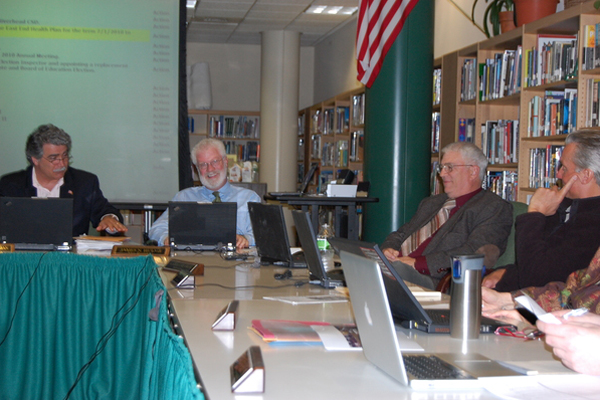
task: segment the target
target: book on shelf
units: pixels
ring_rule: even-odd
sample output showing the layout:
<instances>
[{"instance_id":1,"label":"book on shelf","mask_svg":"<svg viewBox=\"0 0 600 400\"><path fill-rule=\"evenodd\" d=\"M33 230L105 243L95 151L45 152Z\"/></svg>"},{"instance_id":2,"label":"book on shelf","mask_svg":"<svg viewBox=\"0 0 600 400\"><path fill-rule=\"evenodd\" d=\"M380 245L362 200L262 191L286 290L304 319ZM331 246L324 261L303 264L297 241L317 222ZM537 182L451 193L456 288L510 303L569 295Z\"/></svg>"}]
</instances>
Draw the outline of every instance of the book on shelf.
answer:
<instances>
[{"instance_id":1,"label":"book on shelf","mask_svg":"<svg viewBox=\"0 0 600 400\"><path fill-rule=\"evenodd\" d=\"M431 141L431 153L435 153L439 152L439 140L440 132L441 114L438 112L433 112L432 115Z\"/></svg>"},{"instance_id":2,"label":"book on shelf","mask_svg":"<svg viewBox=\"0 0 600 400\"><path fill-rule=\"evenodd\" d=\"M236 161L253 161L260 162L260 146L259 142L255 141L233 141L229 140L223 142L225 147L226 153L229 155L236 155Z\"/></svg>"},{"instance_id":3,"label":"book on shelf","mask_svg":"<svg viewBox=\"0 0 600 400\"><path fill-rule=\"evenodd\" d=\"M365 95L366 94L362 93L357 95L352 96L352 125L357 126L364 125L364 120L365 118L364 113L365 99Z\"/></svg>"},{"instance_id":4,"label":"book on shelf","mask_svg":"<svg viewBox=\"0 0 600 400\"><path fill-rule=\"evenodd\" d=\"M324 135L333 135L334 133L335 114L333 108L328 108L323 111L323 116L320 121L321 125L320 128L320 132Z\"/></svg>"},{"instance_id":5,"label":"book on shelf","mask_svg":"<svg viewBox=\"0 0 600 400\"><path fill-rule=\"evenodd\" d=\"M557 177L559 162L564 146L560 145L548 145L543 148L536 148L530 149L529 180L529 188L535 188L544 187L548 188L556 184L558 179Z\"/></svg>"},{"instance_id":6,"label":"book on shelf","mask_svg":"<svg viewBox=\"0 0 600 400\"><path fill-rule=\"evenodd\" d=\"M518 73L521 69L521 48L520 46L515 50L506 50L501 53L496 53L493 58L487 59L481 64L479 69L480 77L480 101L486 101L501 98L515 94L520 92L520 81Z\"/></svg>"},{"instance_id":7,"label":"book on shelf","mask_svg":"<svg viewBox=\"0 0 600 400\"><path fill-rule=\"evenodd\" d=\"M577 73L578 57L578 35L565 35L539 34L537 37L537 44L534 48L526 51L526 78L525 80L527 87L537 86L565 80L573 79Z\"/></svg>"},{"instance_id":8,"label":"book on shelf","mask_svg":"<svg viewBox=\"0 0 600 400\"><path fill-rule=\"evenodd\" d=\"M348 131L349 127L349 123L350 111L349 107L345 106L338 106L336 109L336 122L335 120L336 132L338 134L342 134Z\"/></svg>"},{"instance_id":9,"label":"book on shelf","mask_svg":"<svg viewBox=\"0 0 600 400\"><path fill-rule=\"evenodd\" d=\"M584 25L584 34L582 56L582 70L588 70L592 69L596 67L596 48L597 44L596 31L597 30L596 25Z\"/></svg>"},{"instance_id":10,"label":"book on shelf","mask_svg":"<svg viewBox=\"0 0 600 400\"><path fill-rule=\"evenodd\" d=\"M586 91L587 95L585 103L586 107L585 122L585 127L595 127L599 126L598 113L599 100L598 95L599 92L598 87L600 84L600 80L598 79L591 78L586 80Z\"/></svg>"},{"instance_id":11,"label":"book on shelf","mask_svg":"<svg viewBox=\"0 0 600 400\"><path fill-rule=\"evenodd\" d=\"M461 82L460 97L460 101L467 101L475 99L477 95L477 63L475 58L468 58L463 61L461 69Z\"/></svg>"},{"instance_id":12,"label":"book on shelf","mask_svg":"<svg viewBox=\"0 0 600 400\"><path fill-rule=\"evenodd\" d=\"M551 136L570 133L574 131L576 126L577 108L577 89L571 88L561 90L545 91L543 99L541 96L534 96L530 101L528 107L528 118L527 137Z\"/></svg>"},{"instance_id":13,"label":"book on shelf","mask_svg":"<svg viewBox=\"0 0 600 400\"><path fill-rule=\"evenodd\" d=\"M459 118L458 125L459 123L459 136L458 141L474 142L475 118Z\"/></svg>"},{"instance_id":14,"label":"book on shelf","mask_svg":"<svg viewBox=\"0 0 600 400\"><path fill-rule=\"evenodd\" d=\"M349 148L348 150L349 145L348 140L338 140L337 145L336 144L337 149L335 159L335 165L338 167L347 167L349 159Z\"/></svg>"},{"instance_id":15,"label":"book on shelf","mask_svg":"<svg viewBox=\"0 0 600 400\"><path fill-rule=\"evenodd\" d=\"M321 193L325 193L328 184L334 180L334 174L332 170L321 170L320 174L319 175L318 192Z\"/></svg>"},{"instance_id":16,"label":"book on shelf","mask_svg":"<svg viewBox=\"0 0 600 400\"><path fill-rule=\"evenodd\" d=\"M433 72L433 105L439 105L441 102L441 86L442 72L441 68L435 68Z\"/></svg>"},{"instance_id":17,"label":"book on shelf","mask_svg":"<svg viewBox=\"0 0 600 400\"><path fill-rule=\"evenodd\" d=\"M321 135L317 134L313 134L315 135L311 135L311 141L312 145L311 150L311 158L314 159L321 159L322 155L321 150L322 152L321 143Z\"/></svg>"}]
</instances>

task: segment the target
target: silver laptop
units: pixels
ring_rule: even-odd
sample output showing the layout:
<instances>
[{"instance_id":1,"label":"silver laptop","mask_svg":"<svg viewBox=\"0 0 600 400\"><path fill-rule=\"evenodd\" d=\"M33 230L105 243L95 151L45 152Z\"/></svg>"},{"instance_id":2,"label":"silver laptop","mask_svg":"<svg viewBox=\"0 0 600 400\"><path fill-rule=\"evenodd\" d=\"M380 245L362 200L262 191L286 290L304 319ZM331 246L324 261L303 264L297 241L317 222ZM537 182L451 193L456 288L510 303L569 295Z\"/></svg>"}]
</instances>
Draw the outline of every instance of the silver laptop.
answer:
<instances>
[{"instance_id":1,"label":"silver laptop","mask_svg":"<svg viewBox=\"0 0 600 400\"><path fill-rule=\"evenodd\" d=\"M458 353L428 354L413 354L403 355L400 349L395 327L388 301L382 274L377 261L343 251L340 254L357 326L361 340L365 357L379 368L403 384L408 385L415 389L447 389L451 388L462 389L482 386L478 378L483 377L514 376L519 374L477 353L465 354Z\"/></svg>"},{"instance_id":2,"label":"silver laptop","mask_svg":"<svg viewBox=\"0 0 600 400\"><path fill-rule=\"evenodd\" d=\"M0 201L0 242L15 244L15 250L46 251L68 251L72 249L73 239L73 199L54 198L2 197Z\"/></svg>"},{"instance_id":3,"label":"silver laptop","mask_svg":"<svg viewBox=\"0 0 600 400\"><path fill-rule=\"evenodd\" d=\"M236 243L237 203L232 202L210 203L186 202L169 202L169 240L171 248L175 250L189 251L226 250L231 251L235 250Z\"/></svg>"}]
</instances>

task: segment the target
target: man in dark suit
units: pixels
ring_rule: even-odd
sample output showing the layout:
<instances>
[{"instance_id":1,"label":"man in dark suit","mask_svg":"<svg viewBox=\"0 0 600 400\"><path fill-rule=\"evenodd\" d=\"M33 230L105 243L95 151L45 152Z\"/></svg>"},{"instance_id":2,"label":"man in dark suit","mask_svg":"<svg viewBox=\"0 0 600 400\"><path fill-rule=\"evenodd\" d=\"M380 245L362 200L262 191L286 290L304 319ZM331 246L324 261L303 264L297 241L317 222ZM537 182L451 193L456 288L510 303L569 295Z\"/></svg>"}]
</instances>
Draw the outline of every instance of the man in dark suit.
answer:
<instances>
[{"instance_id":1,"label":"man in dark suit","mask_svg":"<svg viewBox=\"0 0 600 400\"><path fill-rule=\"evenodd\" d=\"M0 197L56 197L73 199L73 235L77 236L88 233L90 221L98 231L106 231L111 234L128 231L122 223L123 219L119 211L109 203L100 190L98 179L96 175L70 167L71 138L65 131L53 125L40 125L28 138L26 144L26 156L30 166L26 169L5 175L0 180Z\"/></svg>"},{"instance_id":2,"label":"man in dark suit","mask_svg":"<svg viewBox=\"0 0 600 400\"><path fill-rule=\"evenodd\" d=\"M382 245L383 252L403 279L433 289L450 268L452 255L481 254L485 255L484 264L487 268L492 268L498 258L505 250L512 223L512 205L493 193L481 189L487 166L487 160L481 150L472 143L456 142L445 147L442 151L442 159L437 171L443 181L445 193L429 197L422 201L412 219L398 230L390 234Z\"/></svg>"}]
</instances>

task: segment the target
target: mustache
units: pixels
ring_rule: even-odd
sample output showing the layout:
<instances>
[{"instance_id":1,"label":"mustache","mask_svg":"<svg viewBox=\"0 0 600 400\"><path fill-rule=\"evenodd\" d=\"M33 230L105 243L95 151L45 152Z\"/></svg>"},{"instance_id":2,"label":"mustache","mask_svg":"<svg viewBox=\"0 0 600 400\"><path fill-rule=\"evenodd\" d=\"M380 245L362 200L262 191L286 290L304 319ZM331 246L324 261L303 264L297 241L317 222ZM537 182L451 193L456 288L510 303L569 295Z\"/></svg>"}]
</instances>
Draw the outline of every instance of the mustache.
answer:
<instances>
[{"instance_id":1,"label":"mustache","mask_svg":"<svg viewBox=\"0 0 600 400\"><path fill-rule=\"evenodd\" d=\"M66 170L67 168L68 167L64 166L63 167L53 170L54 173L62 172Z\"/></svg>"}]
</instances>

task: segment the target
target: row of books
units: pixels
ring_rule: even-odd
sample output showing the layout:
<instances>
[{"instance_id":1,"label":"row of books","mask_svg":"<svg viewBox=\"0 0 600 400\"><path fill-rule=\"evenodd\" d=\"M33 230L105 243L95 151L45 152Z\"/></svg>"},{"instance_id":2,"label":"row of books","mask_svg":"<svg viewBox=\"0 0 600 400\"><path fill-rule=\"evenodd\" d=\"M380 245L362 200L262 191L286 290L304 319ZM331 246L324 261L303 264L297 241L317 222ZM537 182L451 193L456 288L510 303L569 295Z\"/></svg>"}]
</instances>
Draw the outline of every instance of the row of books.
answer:
<instances>
[{"instance_id":1,"label":"row of books","mask_svg":"<svg viewBox=\"0 0 600 400\"><path fill-rule=\"evenodd\" d=\"M348 140L339 140L335 142L324 142L322 147L321 158L323 166L328 166L347 167L349 158L349 145Z\"/></svg>"},{"instance_id":2,"label":"row of books","mask_svg":"<svg viewBox=\"0 0 600 400\"><path fill-rule=\"evenodd\" d=\"M359 162L363 160L364 156L364 132L362 130L351 132L350 139L350 149L349 160L352 162Z\"/></svg>"},{"instance_id":3,"label":"row of books","mask_svg":"<svg viewBox=\"0 0 600 400\"><path fill-rule=\"evenodd\" d=\"M441 102L441 86L442 72L441 68L435 68L433 72L433 105L439 105Z\"/></svg>"},{"instance_id":4,"label":"row of books","mask_svg":"<svg viewBox=\"0 0 600 400\"><path fill-rule=\"evenodd\" d=\"M544 148L536 148L530 149L529 182L529 188L550 187L556 184L558 179L557 176L560 159L564 146L560 145L549 145Z\"/></svg>"},{"instance_id":5,"label":"row of books","mask_svg":"<svg viewBox=\"0 0 600 400\"><path fill-rule=\"evenodd\" d=\"M577 109L577 102L578 94L577 89L572 89L568 88L563 91L546 91L543 97L539 96L535 96L529 101L528 116L528 122L527 137L533 137L548 136L572 133L576 129Z\"/></svg>"},{"instance_id":6,"label":"row of books","mask_svg":"<svg viewBox=\"0 0 600 400\"><path fill-rule=\"evenodd\" d=\"M480 83L480 101L486 101L500 98L520 92L521 87L520 84L522 53L522 49L520 45L516 50L505 50L504 52L495 54L494 58L488 59L479 67Z\"/></svg>"},{"instance_id":7,"label":"row of books","mask_svg":"<svg viewBox=\"0 0 600 400\"><path fill-rule=\"evenodd\" d=\"M326 135L341 134L348 131L349 127L350 108L345 106L339 106L335 108L329 108L322 110L316 110L312 117L312 121L311 132Z\"/></svg>"},{"instance_id":8,"label":"row of books","mask_svg":"<svg viewBox=\"0 0 600 400\"><path fill-rule=\"evenodd\" d=\"M481 147L490 164L501 164L514 163L518 162L519 120L487 120L481 127Z\"/></svg>"},{"instance_id":9,"label":"row of books","mask_svg":"<svg viewBox=\"0 0 600 400\"><path fill-rule=\"evenodd\" d=\"M586 103L585 126L588 127L595 127L600 126L599 110L600 100L600 89L599 91L600 80L591 78L586 80Z\"/></svg>"},{"instance_id":10,"label":"row of books","mask_svg":"<svg viewBox=\"0 0 600 400\"><path fill-rule=\"evenodd\" d=\"M260 146L259 142L255 141L248 141L243 143L235 141L224 141L226 152L227 154L236 155L238 161L253 161L260 162Z\"/></svg>"},{"instance_id":11,"label":"row of books","mask_svg":"<svg viewBox=\"0 0 600 400\"><path fill-rule=\"evenodd\" d=\"M365 93L352 96L352 126L359 126L364 125L365 121L365 109L364 111L365 103Z\"/></svg>"},{"instance_id":12,"label":"row of books","mask_svg":"<svg viewBox=\"0 0 600 400\"><path fill-rule=\"evenodd\" d=\"M582 70L589 70L600 67L600 23L596 24L584 26L584 33L585 37L583 40L582 65Z\"/></svg>"},{"instance_id":13,"label":"row of books","mask_svg":"<svg viewBox=\"0 0 600 400\"><path fill-rule=\"evenodd\" d=\"M431 141L431 153L438 153L439 151L440 132L441 116L440 112L433 112L432 115Z\"/></svg>"},{"instance_id":14,"label":"row of books","mask_svg":"<svg viewBox=\"0 0 600 400\"><path fill-rule=\"evenodd\" d=\"M209 137L226 138L248 138L259 139L259 117L245 116L240 116L236 117L220 115L222 116L210 116L208 132Z\"/></svg>"},{"instance_id":15,"label":"row of books","mask_svg":"<svg viewBox=\"0 0 600 400\"><path fill-rule=\"evenodd\" d=\"M461 69L461 81L460 100L465 101L474 100L477 95L477 88L478 66L477 62L475 58L469 58L464 60Z\"/></svg>"},{"instance_id":16,"label":"row of books","mask_svg":"<svg viewBox=\"0 0 600 400\"><path fill-rule=\"evenodd\" d=\"M514 171L488 171L484 183L484 188L496 194L505 200L510 201L517 201L518 179L518 173Z\"/></svg>"},{"instance_id":17,"label":"row of books","mask_svg":"<svg viewBox=\"0 0 600 400\"><path fill-rule=\"evenodd\" d=\"M573 79L577 75L578 63L578 39L577 35L554 35L540 34L537 38L537 46L531 49L525 50L525 87L537 86L560 81Z\"/></svg>"}]
</instances>

